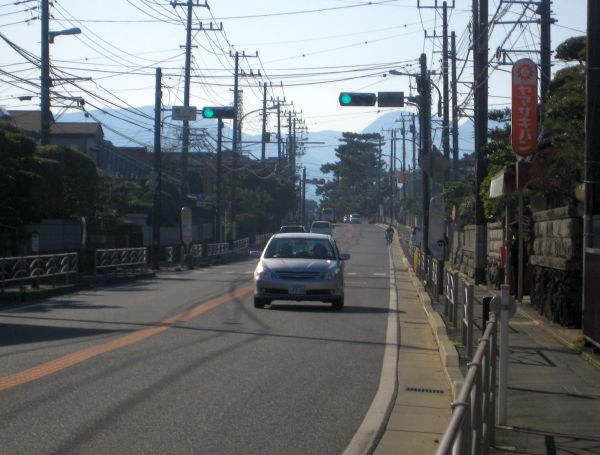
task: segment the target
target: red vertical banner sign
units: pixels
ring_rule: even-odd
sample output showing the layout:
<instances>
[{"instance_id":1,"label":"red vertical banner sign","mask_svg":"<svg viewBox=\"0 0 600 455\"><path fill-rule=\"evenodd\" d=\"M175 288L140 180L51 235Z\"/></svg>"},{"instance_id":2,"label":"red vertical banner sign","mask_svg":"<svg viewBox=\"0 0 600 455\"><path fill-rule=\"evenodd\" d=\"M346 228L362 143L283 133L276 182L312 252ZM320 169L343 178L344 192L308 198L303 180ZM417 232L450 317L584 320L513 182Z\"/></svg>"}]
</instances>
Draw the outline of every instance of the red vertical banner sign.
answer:
<instances>
[{"instance_id":1,"label":"red vertical banner sign","mask_svg":"<svg viewBox=\"0 0 600 455\"><path fill-rule=\"evenodd\" d=\"M534 154L537 144L537 66L531 59L520 59L513 65L512 72L512 147L514 152L521 158Z\"/></svg>"}]
</instances>

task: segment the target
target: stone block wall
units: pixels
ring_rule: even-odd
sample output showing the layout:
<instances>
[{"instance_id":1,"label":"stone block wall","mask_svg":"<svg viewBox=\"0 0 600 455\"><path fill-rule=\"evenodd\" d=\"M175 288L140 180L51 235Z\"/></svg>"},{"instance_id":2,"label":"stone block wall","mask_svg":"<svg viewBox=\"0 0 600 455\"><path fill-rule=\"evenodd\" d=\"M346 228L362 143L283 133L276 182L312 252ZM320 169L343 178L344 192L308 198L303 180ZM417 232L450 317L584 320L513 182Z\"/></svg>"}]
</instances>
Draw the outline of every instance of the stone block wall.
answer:
<instances>
[{"instance_id":1,"label":"stone block wall","mask_svg":"<svg viewBox=\"0 0 600 455\"><path fill-rule=\"evenodd\" d=\"M450 242L451 248L450 259L454 266L456 268L466 275L472 278L474 277L475 265L475 225L468 225L460 229L453 229L451 233Z\"/></svg>"},{"instance_id":2,"label":"stone block wall","mask_svg":"<svg viewBox=\"0 0 600 455\"><path fill-rule=\"evenodd\" d=\"M504 280L504 269L502 268L501 253L501 247L504 241L504 231L502 223L488 223L487 228L487 262L486 275L488 284L493 285L498 289Z\"/></svg>"},{"instance_id":3,"label":"stone block wall","mask_svg":"<svg viewBox=\"0 0 600 455\"><path fill-rule=\"evenodd\" d=\"M533 267L534 283L531 293L532 304L539 309L541 314L562 325L570 327L580 327L581 323L582 251L582 219L572 207L563 207L557 209L535 212L533 216L534 224L533 229L534 239L532 256L530 260Z\"/></svg>"}]
</instances>

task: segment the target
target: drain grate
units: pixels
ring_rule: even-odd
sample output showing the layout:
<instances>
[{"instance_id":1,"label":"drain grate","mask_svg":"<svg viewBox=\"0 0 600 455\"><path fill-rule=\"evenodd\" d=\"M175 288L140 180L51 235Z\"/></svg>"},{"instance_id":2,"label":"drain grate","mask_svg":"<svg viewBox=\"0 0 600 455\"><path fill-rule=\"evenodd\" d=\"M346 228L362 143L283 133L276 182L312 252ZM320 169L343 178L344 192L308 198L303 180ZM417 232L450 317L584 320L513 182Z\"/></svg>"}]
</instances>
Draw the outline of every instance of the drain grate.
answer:
<instances>
[{"instance_id":1,"label":"drain grate","mask_svg":"<svg viewBox=\"0 0 600 455\"><path fill-rule=\"evenodd\" d=\"M413 387L406 387L405 391L414 392L428 393L443 394L444 392L445 391L438 389L425 388Z\"/></svg>"}]
</instances>

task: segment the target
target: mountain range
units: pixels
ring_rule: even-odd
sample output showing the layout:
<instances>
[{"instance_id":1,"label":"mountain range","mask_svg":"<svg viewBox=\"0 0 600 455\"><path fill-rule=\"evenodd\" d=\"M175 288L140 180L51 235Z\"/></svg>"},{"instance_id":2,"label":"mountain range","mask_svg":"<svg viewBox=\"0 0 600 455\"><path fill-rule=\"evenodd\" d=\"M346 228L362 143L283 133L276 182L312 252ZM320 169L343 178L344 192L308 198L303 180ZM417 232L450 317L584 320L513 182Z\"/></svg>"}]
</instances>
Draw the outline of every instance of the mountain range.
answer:
<instances>
[{"instance_id":1,"label":"mountain range","mask_svg":"<svg viewBox=\"0 0 600 455\"><path fill-rule=\"evenodd\" d=\"M141 120L132 120L131 113L120 109L70 113L66 113L57 118L57 122L100 122L103 126L105 138L117 146L152 146L154 139L154 131L153 127L154 109L151 105L135 108ZM320 168L323 164L336 161L335 148L339 145L342 131L309 131L299 136L299 141L304 144L304 154L297 159L298 164L306 168L308 180L329 177L321 173ZM401 127L400 119L403 115L406 119L406 149L407 167L412 165L412 136L409 132L410 112L397 110L383 114L359 133L382 133L389 138L388 130ZM203 150L214 150L217 134L217 126L214 120L200 118L190 123L192 141L198 143ZM178 131L172 120L164 123L162 135L162 147L164 151L177 150L180 143ZM459 143L460 155L469 154L473 152L473 125L471 121L466 121L459 126ZM241 142L242 152L260 160L261 154L260 135L247 134L243 133ZM433 116L432 143L441 149L441 119ZM266 157L277 157L277 146L274 140L266 146ZM223 133L224 147L228 147L231 139L231 129L225 126ZM307 185L306 194L308 199L316 199L314 185ZM389 154L389 141L383 144L383 154ZM397 157L401 158L401 141L397 147ZM287 129L281 132L285 141ZM272 131L271 137L276 139L276 131ZM192 146L190 153L195 152Z\"/></svg>"}]
</instances>

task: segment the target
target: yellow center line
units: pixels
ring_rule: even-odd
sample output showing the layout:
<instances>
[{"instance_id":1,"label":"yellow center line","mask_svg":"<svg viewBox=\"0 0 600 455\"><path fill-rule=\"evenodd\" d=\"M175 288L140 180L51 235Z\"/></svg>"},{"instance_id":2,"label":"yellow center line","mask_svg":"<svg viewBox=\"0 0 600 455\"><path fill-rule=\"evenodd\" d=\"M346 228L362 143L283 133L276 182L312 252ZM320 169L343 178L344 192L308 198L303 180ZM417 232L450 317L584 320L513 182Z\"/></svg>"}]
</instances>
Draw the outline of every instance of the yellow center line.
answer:
<instances>
[{"instance_id":1,"label":"yellow center line","mask_svg":"<svg viewBox=\"0 0 600 455\"><path fill-rule=\"evenodd\" d=\"M139 330L117 339L95 346L68 354L20 372L0 378L0 391L8 389L33 381L37 380L110 351L123 348L164 332L176 324L188 321L197 316L235 298L241 297L253 291L253 285L247 285L229 293L203 303L183 312L162 321L155 326Z\"/></svg>"}]
</instances>

